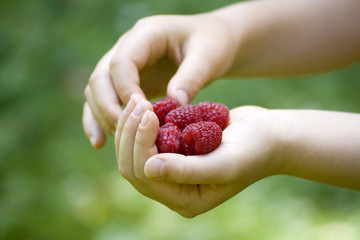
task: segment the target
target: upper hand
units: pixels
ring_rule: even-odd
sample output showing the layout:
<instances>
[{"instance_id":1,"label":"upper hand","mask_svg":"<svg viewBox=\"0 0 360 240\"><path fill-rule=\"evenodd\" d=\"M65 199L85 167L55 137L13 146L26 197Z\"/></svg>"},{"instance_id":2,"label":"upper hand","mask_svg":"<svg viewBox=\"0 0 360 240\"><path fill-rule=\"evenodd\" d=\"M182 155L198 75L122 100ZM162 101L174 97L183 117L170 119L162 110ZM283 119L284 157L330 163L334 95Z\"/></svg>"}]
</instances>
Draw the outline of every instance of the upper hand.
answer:
<instances>
[{"instance_id":1,"label":"upper hand","mask_svg":"<svg viewBox=\"0 0 360 240\"><path fill-rule=\"evenodd\" d=\"M130 30L122 36L114 46L98 63L91 76L85 91L86 100L83 113L83 124L85 133L96 149L103 146L106 140L105 132L114 135L116 124L122 112L122 104L127 104L131 95L135 93L151 98L157 97L166 94L183 105L189 103L206 83L222 75L229 69L235 56L235 49L237 45L231 31L225 22L218 18L209 14L188 16L159 16L149 17L141 20Z\"/></svg>"}]
</instances>

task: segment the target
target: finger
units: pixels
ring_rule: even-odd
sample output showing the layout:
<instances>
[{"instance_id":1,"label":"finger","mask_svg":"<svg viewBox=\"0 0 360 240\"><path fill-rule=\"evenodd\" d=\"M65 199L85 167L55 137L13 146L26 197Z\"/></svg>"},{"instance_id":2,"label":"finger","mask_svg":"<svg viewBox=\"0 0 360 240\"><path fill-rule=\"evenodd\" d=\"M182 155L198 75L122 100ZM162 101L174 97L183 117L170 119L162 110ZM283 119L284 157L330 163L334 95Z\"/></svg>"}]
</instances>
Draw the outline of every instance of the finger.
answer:
<instances>
[{"instance_id":1,"label":"finger","mask_svg":"<svg viewBox=\"0 0 360 240\"><path fill-rule=\"evenodd\" d=\"M185 184L225 184L237 182L244 186L252 183L262 178L272 175L274 171L273 164L269 164L268 160L274 148L273 142L271 139L271 134L262 120L257 122L244 119L244 120L235 122L228 126L223 132L223 138L222 142L218 148L212 152L204 155L192 156L185 156L178 154L159 154L151 157L145 164L145 175L150 178L171 182Z\"/></svg>"},{"instance_id":2,"label":"finger","mask_svg":"<svg viewBox=\"0 0 360 240\"><path fill-rule=\"evenodd\" d=\"M228 126L223 132L223 138L219 147L212 152L204 155L190 156L185 156L178 154L159 154L151 157L145 164L145 175L150 178L176 183L187 184L227 184L241 181L241 185L248 185L253 182L272 174L274 168L266 162L271 153L271 149L274 149L273 142L269 137L271 134L261 120L257 122L245 120L235 122ZM256 107L257 110L264 111L261 109ZM255 110L254 108L245 110Z\"/></svg>"},{"instance_id":3,"label":"finger","mask_svg":"<svg viewBox=\"0 0 360 240\"><path fill-rule=\"evenodd\" d=\"M204 52L201 47L193 47L186 52L188 52L180 66L175 74L171 79L168 85L167 91L167 95L171 98L176 99L182 105L189 104L192 100L205 84L207 82L213 77L213 73L215 70L214 62L207 52Z\"/></svg>"},{"instance_id":4,"label":"finger","mask_svg":"<svg viewBox=\"0 0 360 240\"><path fill-rule=\"evenodd\" d=\"M87 102L85 102L83 109L83 121L82 121L85 134L91 143L93 147L97 149L102 148L106 141L106 136L104 132L93 116L91 112L90 108Z\"/></svg>"},{"instance_id":5,"label":"finger","mask_svg":"<svg viewBox=\"0 0 360 240\"><path fill-rule=\"evenodd\" d=\"M92 94L95 103L103 119L103 126L109 134L113 135L118 120L122 111L121 104L116 92L115 88L112 82L109 68L110 60L112 56L115 51L115 48L113 48L100 60L90 77L89 84Z\"/></svg>"},{"instance_id":6,"label":"finger","mask_svg":"<svg viewBox=\"0 0 360 240\"><path fill-rule=\"evenodd\" d=\"M165 54L166 50L166 37L159 29L152 27L142 27L144 28L139 28L129 33L120 44L110 63L110 72L117 92L122 102L127 103L131 95L135 93L145 96L140 87L140 77L139 73L144 67L152 64Z\"/></svg>"},{"instance_id":7,"label":"finger","mask_svg":"<svg viewBox=\"0 0 360 240\"><path fill-rule=\"evenodd\" d=\"M144 172L144 166L147 159L154 155L158 153L155 143L158 131L159 123L158 119L154 112L146 110L139 126L136 133L134 149L134 173L137 178L142 179L146 179Z\"/></svg>"},{"instance_id":8,"label":"finger","mask_svg":"<svg viewBox=\"0 0 360 240\"><path fill-rule=\"evenodd\" d=\"M253 117L259 114L263 114L263 113L268 110L264 108L258 106L246 105L247 106L243 106L235 108L230 111L230 121L229 125L230 125L234 122L245 119L251 117Z\"/></svg>"},{"instance_id":9,"label":"finger","mask_svg":"<svg viewBox=\"0 0 360 240\"><path fill-rule=\"evenodd\" d=\"M96 102L92 94L92 92L89 86L90 85L88 85L85 90L85 96L90 109L94 118L104 131L109 133L112 135L113 135L114 129L106 122L105 117L100 111L97 106Z\"/></svg>"},{"instance_id":10,"label":"finger","mask_svg":"<svg viewBox=\"0 0 360 240\"><path fill-rule=\"evenodd\" d=\"M126 107L122 113L117 125L116 129L115 138L115 147L117 159L118 166L119 164L119 157L120 139L121 139L124 126L131 113L134 109L135 107L143 98L141 95L133 94Z\"/></svg>"},{"instance_id":11,"label":"finger","mask_svg":"<svg viewBox=\"0 0 360 240\"><path fill-rule=\"evenodd\" d=\"M184 184L225 184L234 180L237 176L237 172L233 157L228 153L232 150L224 146L219 146L218 149L211 153L203 155L193 156L186 156L179 154L168 153L155 155L148 160L145 165L145 175L149 178L175 183Z\"/></svg>"},{"instance_id":12,"label":"finger","mask_svg":"<svg viewBox=\"0 0 360 240\"><path fill-rule=\"evenodd\" d=\"M119 155L119 170L123 177L129 180L134 179L133 158L133 151L135 140L135 135L138 127L140 123L142 117L145 111L152 108L151 104L144 100L141 100L136 106L129 116L123 128L120 140Z\"/></svg>"}]
</instances>

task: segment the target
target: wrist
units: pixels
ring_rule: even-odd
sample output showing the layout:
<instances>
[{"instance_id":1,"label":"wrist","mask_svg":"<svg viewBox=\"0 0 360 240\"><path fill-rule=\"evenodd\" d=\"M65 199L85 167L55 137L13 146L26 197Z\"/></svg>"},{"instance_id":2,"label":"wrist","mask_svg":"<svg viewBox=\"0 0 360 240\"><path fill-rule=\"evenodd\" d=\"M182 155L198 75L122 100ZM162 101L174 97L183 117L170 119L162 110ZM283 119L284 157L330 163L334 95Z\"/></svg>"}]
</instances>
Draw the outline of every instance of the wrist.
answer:
<instances>
[{"instance_id":1,"label":"wrist","mask_svg":"<svg viewBox=\"0 0 360 240\"><path fill-rule=\"evenodd\" d=\"M284 174L291 175L291 171L293 164L294 149L295 143L295 138L293 134L294 122L296 122L288 112L288 110L278 110L269 110L271 117L271 123L274 142L274 148L271 161L275 164L274 174Z\"/></svg>"},{"instance_id":2,"label":"wrist","mask_svg":"<svg viewBox=\"0 0 360 240\"><path fill-rule=\"evenodd\" d=\"M268 56L270 56L270 61L274 54L267 55L267 54L272 43L277 41L276 36L279 31L279 26L281 26L275 17L273 17L268 8L270 7L268 3L263 1L255 1L251 2L245 2L234 4L210 13L211 14L223 20L229 27L235 43L236 43L235 56L233 63L226 75L226 77L234 77L259 76L266 75L265 66L268 65L267 61L269 61Z\"/></svg>"}]
</instances>

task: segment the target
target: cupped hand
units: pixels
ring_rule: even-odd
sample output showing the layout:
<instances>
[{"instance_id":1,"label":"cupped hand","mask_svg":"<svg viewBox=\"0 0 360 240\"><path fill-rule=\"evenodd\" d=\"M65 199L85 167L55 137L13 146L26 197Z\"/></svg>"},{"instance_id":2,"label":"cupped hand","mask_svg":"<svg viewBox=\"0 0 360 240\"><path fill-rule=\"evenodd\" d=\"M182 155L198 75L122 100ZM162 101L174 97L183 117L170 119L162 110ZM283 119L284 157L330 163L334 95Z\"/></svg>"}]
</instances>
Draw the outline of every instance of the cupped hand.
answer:
<instances>
[{"instance_id":1,"label":"cupped hand","mask_svg":"<svg viewBox=\"0 0 360 240\"><path fill-rule=\"evenodd\" d=\"M105 144L106 138L105 132L114 136L116 124L123 110L121 106L127 104L131 95L136 93L148 98L158 97L166 94L183 105L189 103L206 83L224 74L231 65L235 55L237 45L230 27L221 19L210 14L201 14L189 16L155 16L142 19L135 26L122 36L110 51L100 60L95 68L85 89L86 100L83 112L83 124L85 133L95 148L100 148Z\"/></svg>"},{"instance_id":2,"label":"cupped hand","mask_svg":"<svg viewBox=\"0 0 360 240\"><path fill-rule=\"evenodd\" d=\"M155 142L158 129L158 121L156 116L152 111L151 104L138 94L131 98L130 102L121 116L118 124L115 139L117 159L120 172L140 193L161 203L185 217L192 217L210 210L227 200L251 184L263 178L277 173L279 163L276 156L277 143L276 134L276 121L268 110L258 107L241 107L231 110L231 118L229 126L223 131L223 141L217 149L207 155L187 156L169 153L158 154Z\"/></svg>"}]
</instances>

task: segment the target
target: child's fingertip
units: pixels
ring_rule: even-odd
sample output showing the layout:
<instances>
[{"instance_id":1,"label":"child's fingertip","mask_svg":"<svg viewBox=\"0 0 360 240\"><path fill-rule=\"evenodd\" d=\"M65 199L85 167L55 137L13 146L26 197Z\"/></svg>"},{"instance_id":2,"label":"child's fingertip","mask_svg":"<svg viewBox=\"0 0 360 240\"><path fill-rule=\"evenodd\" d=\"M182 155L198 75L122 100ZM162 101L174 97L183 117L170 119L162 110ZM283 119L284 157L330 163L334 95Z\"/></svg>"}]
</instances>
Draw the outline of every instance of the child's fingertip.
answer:
<instances>
[{"instance_id":1,"label":"child's fingertip","mask_svg":"<svg viewBox=\"0 0 360 240\"><path fill-rule=\"evenodd\" d=\"M176 92L177 101L183 106L189 103L189 98L187 94L184 90L178 89Z\"/></svg>"},{"instance_id":2,"label":"child's fingertip","mask_svg":"<svg viewBox=\"0 0 360 240\"><path fill-rule=\"evenodd\" d=\"M97 142L96 138L93 136L92 135L89 139L90 142L93 147L96 148Z\"/></svg>"},{"instance_id":3,"label":"child's fingertip","mask_svg":"<svg viewBox=\"0 0 360 240\"><path fill-rule=\"evenodd\" d=\"M142 118L140 125L140 127L145 128L148 122L149 116L149 110L146 110Z\"/></svg>"},{"instance_id":4,"label":"child's fingertip","mask_svg":"<svg viewBox=\"0 0 360 240\"><path fill-rule=\"evenodd\" d=\"M165 165L163 160L156 158L152 158L154 159L151 159L146 162L144 172L147 177L153 179L159 179L163 178L165 169Z\"/></svg>"},{"instance_id":5,"label":"child's fingertip","mask_svg":"<svg viewBox=\"0 0 360 240\"><path fill-rule=\"evenodd\" d=\"M88 138L90 142L93 147L93 148L98 149L102 148L105 145L106 139L105 133L100 129L96 129L93 133L88 135Z\"/></svg>"}]
</instances>

